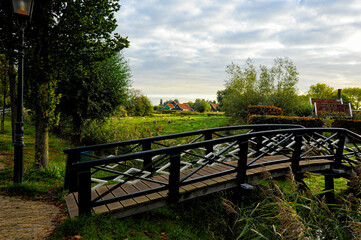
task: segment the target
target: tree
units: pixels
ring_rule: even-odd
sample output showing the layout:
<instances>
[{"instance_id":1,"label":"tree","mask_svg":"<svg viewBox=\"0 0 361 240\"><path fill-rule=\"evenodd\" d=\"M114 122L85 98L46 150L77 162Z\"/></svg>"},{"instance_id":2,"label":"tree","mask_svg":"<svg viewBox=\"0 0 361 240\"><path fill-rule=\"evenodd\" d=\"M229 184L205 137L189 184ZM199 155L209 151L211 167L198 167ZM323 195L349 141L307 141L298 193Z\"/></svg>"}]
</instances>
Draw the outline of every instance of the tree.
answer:
<instances>
[{"instance_id":1,"label":"tree","mask_svg":"<svg viewBox=\"0 0 361 240\"><path fill-rule=\"evenodd\" d=\"M355 88L346 88L342 89L343 97L345 93L346 95L347 93L348 98L351 103L352 107L356 110L360 109L361 107L361 88L353 87Z\"/></svg>"},{"instance_id":2,"label":"tree","mask_svg":"<svg viewBox=\"0 0 361 240\"><path fill-rule=\"evenodd\" d=\"M312 98L332 98L332 97L334 94L334 88L322 83L318 83L314 85L311 85L309 91L308 90L308 95Z\"/></svg>"},{"instance_id":3,"label":"tree","mask_svg":"<svg viewBox=\"0 0 361 240\"><path fill-rule=\"evenodd\" d=\"M193 106L194 110L200 112L206 112L211 110L211 107L209 103L203 99L202 100L200 99L196 99L196 100Z\"/></svg>"},{"instance_id":4,"label":"tree","mask_svg":"<svg viewBox=\"0 0 361 240\"><path fill-rule=\"evenodd\" d=\"M48 159L48 145L47 140L49 126L58 120L58 113L55 109L61 95L57 90L58 85L63 81L68 82L74 79L83 79L84 84L82 86L86 85L85 79L90 79L87 75L94 66L94 62L101 62L111 57L129 44L128 40L113 32L117 26L114 13L120 9L119 1L113 0L82 0L76 1L68 0L64 1L46 0L41 0L34 3L34 12L31 23L26 30L25 38L27 42L26 54L25 101L25 106L32 110L35 122L35 161L34 165L36 168L47 167ZM17 29L11 16L11 1L5 1L0 7L1 23L1 48L14 52L15 46L11 42L15 42ZM7 53L7 58L14 62L11 53ZM75 97L79 92L71 86ZM2 6L6 7L4 11Z\"/></svg>"},{"instance_id":5,"label":"tree","mask_svg":"<svg viewBox=\"0 0 361 240\"><path fill-rule=\"evenodd\" d=\"M226 114L232 116L236 119L241 119L245 120L247 116L247 109L248 105L252 105L263 104L272 105L283 108L285 114L295 114L295 105L297 105L297 92L296 85L298 81L298 73L292 61L287 58L278 58L274 60L274 64L272 68L268 68L265 66L260 66L259 70L256 69L252 60L250 59L247 60L244 69L233 63L227 66L226 71L229 77L225 84L226 88L223 90L217 92L217 99L222 110L226 112Z\"/></svg>"},{"instance_id":6,"label":"tree","mask_svg":"<svg viewBox=\"0 0 361 240\"><path fill-rule=\"evenodd\" d=\"M11 4L11 1L0 1L0 54L3 54L6 62L7 62L7 73L5 73L7 76L9 85L11 106L12 132L12 141L15 142L15 135L16 109L16 75L17 75L15 66L17 62L17 54L14 50L18 41L18 28L15 20L13 17L13 13Z\"/></svg>"},{"instance_id":7,"label":"tree","mask_svg":"<svg viewBox=\"0 0 361 240\"><path fill-rule=\"evenodd\" d=\"M72 120L73 133L72 140L74 144L81 144L82 140L82 134L85 121L89 124L94 120L102 120L106 117L111 116L114 111L120 106L125 104L129 95L130 79L131 75L129 66L122 54L118 53L112 57L100 62L94 62L85 67L80 71L71 73L73 78L65 80L59 82L58 92L62 94L62 98L57 110L65 117L70 117Z\"/></svg>"},{"instance_id":8,"label":"tree","mask_svg":"<svg viewBox=\"0 0 361 240\"><path fill-rule=\"evenodd\" d=\"M272 98L270 100L268 95L264 101L281 108L285 114L291 115L296 113L295 111L297 108L299 103L297 100L297 90L296 85L299 81L298 74L296 67L290 59L286 58L278 58L274 60L274 65L271 69L271 73L270 76L272 81L265 81L269 85L264 89L270 89L271 94ZM260 94L264 94L266 93L260 90ZM271 86L273 82L274 86ZM262 70L261 75L262 77Z\"/></svg>"},{"instance_id":9,"label":"tree","mask_svg":"<svg viewBox=\"0 0 361 240\"><path fill-rule=\"evenodd\" d=\"M194 102L190 101L188 101L187 103L193 110L194 108Z\"/></svg>"},{"instance_id":10,"label":"tree","mask_svg":"<svg viewBox=\"0 0 361 240\"><path fill-rule=\"evenodd\" d=\"M143 95L141 91L137 90L133 90L129 99L127 105L126 109L129 114L133 116L147 116L151 115L152 111L152 105L149 99L144 95Z\"/></svg>"},{"instance_id":11,"label":"tree","mask_svg":"<svg viewBox=\"0 0 361 240\"><path fill-rule=\"evenodd\" d=\"M6 58L5 60L5 55L0 55L0 75L1 79L0 83L1 83L2 90L0 93L1 98L2 102L2 112L0 113L1 115L1 129L0 131L4 131L5 129L5 124L4 126L5 120L5 109L7 104L6 104L8 89L8 80L7 67L8 69Z\"/></svg>"}]
</instances>

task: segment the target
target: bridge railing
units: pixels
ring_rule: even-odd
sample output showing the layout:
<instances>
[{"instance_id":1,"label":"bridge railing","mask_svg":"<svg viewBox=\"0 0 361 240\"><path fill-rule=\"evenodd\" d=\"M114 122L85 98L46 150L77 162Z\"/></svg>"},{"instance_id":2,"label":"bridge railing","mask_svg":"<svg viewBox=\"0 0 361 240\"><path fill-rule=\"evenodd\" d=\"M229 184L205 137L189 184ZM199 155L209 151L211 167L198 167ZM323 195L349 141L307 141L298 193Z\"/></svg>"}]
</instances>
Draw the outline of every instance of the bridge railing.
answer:
<instances>
[{"instance_id":1,"label":"bridge railing","mask_svg":"<svg viewBox=\"0 0 361 240\"><path fill-rule=\"evenodd\" d=\"M293 124L260 124L256 125L245 125L231 126L194 131L190 132L186 132L168 135L158 136L139 139L116 142L74 148L63 150L67 155L66 174L64 184L65 189L69 189L70 192L74 192L78 191L77 174L73 168L71 168L72 164L79 162L97 159L101 159L112 155L117 156L125 154L169 147L179 145L185 145L208 140L246 133L271 129L298 128L302 128L302 126ZM145 156L138 160L137 167L139 167L139 163L143 163L143 167L147 165L150 171L153 169L153 159L149 156ZM207 146L207 153L213 152L212 146Z\"/></svg>"},{"instance_id":2,"label":"bridge railing","mask_svg":"<svg viewBox=\"0 0 361 240\"><path fill-rule=\"evenodd\" d=\"M247 171L262 166L268 166L276 164L289 162L294 173L298 173L301 161L311 161L321 159L328 159L334 162L333 167L337 169L343 164L353 165L361 160L361 136L344 129L332 128L301 128L297 129L284 129L252 132L187 144L137 152L116 156L73 163L71 167L76 174L78 189L79 214L88 214L93 207L162 191L168 191L168 201L175 202L180 198L180 187L190 184L230 174L234 175L238 184L247 183ZM157 186L146 190L129 193L114 197L107 197L116 189L126 184L132 184L136 185L140 180L145 184L150 183ZM197 174L211 166L227 167L215 173ZM92 198L92 192L105 184L111 184L108 190ZM152 162L147 165L138 164L140 159L151 158ZM266 156L278 155L275 160L265 161ZM212 148L212 153L206 150Z\"/></svg>"}]
</instances>

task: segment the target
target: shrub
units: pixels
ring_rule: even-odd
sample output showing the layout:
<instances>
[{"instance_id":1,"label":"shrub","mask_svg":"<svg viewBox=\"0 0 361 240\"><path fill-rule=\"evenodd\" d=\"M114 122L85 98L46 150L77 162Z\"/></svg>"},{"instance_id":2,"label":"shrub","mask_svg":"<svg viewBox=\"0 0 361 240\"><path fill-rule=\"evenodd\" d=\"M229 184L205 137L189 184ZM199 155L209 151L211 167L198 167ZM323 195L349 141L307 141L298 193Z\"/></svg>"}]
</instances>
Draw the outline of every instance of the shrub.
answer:
<instances>
[{"instance_id":1,"label":"shrub","mask_svg":"<svg viewBox=\"0 0 361 240\"><path fill-rule=\"evenodd\" d=\"M323 119L319 118L305 117L297 117L291 116L293 117L285 116L281 116L261 115L251 115L249 119L249 124L296 124L301 125L305 127L323 127L325 123Z\"/></svg>"},{"instance_id":2,"label":"shrub","mask_svg":"<svg viewBox=\"0 0 361 240\"><path fill-rule=\"evenodd\" d=\"M345 118L347 117L346 113L342 112L331 112L319 111L318 113L318 117L331 117L335 119L338 118Z\"/></svg>"},{"instance_id":3,"label":"shrub","mask_svg":"<svg viewBox=\"0 0 361 240\"><path fill-rule=\"evenodd\" d=\"M283 115L283 111L281 108L273 106L261 105L249 105L248 108L248 116L255 115Z\"/></svg>"},{"instance_id":4,"label":"shrub","mask_svg":"<svg viewBox=\"0 0 361 240\"><path fill-rule=\"evenodd\" d=\"M358 134L361 134L361 120L342 119L335 119L332 123L332 127L337 128L345 128L349 130Z\"/></svg>"}]
</instances>

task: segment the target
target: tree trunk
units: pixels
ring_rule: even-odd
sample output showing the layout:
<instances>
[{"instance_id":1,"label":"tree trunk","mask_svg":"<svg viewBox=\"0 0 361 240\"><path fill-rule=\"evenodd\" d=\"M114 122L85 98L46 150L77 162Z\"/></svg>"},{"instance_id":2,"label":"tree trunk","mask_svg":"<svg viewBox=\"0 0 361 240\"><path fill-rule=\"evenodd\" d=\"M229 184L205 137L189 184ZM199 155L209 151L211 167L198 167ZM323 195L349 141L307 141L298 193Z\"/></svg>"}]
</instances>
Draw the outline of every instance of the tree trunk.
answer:
<instances>
[{"instance_id":1,"label":"tree trunk","mask_svg":"<svg viewBox=\"0 0 361 240\"><path fill-rule=\"evenodd\" d=\"M73 134L71 140L72 144L74 144L76 146L80 146L82 143L82 120L80 116L78 115L73 115L72 118L73 121L72 122Z\"/></svg>"},{"instance_id":2,"label":"tree trunk","mask_svg":"<svg viewBox=\"0 0 361 240\"><path fill-rule=\"evenodd\" d=\"M42 118L38 118L35 122L35 157L34 168L37 169L46 168L48 167L49 157L48 133L48 124L46 119ZM41 114L36 114L36 116L41 116Z\"/></svg>"},{"instance_id":3,"label":"tree trunk","mask_svg":"<svg viewBox=\"0 0 361 240\"><path fill-rule=\"evenodd\" d=\"M7 88L6 84L7 86L6 75L6 71L4 71L5 74L2 74L3 82L2 80L3 90L3 108L2 112L1 127L1 131L5 131L5 124L4 126L5 117L6 97Z\"/></svg>"},{"instance_id":4,"label":"tree trunk","mask_svg":"<svg viewBox=\"0 0 361 240\"><path fill-rule=\"evenodd\" d=\"M14 144L15 140L15 131L16 113L17 112L16 105L16 74L13 63L10 63L9 66L8 73L10 86L10 90L11 108L11 117L12 135L12 141Z\"/></svg>"}]
</instances>

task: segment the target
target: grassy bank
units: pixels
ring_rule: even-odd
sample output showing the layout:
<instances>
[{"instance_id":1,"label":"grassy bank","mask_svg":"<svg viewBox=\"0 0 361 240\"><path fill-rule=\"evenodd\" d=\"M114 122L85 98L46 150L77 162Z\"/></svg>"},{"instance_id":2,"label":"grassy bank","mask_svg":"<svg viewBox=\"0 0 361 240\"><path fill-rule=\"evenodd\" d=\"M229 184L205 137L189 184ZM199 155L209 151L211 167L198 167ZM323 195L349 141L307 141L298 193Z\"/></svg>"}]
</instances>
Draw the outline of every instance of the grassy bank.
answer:
<instances>
[{"instance_id":1,"label":"grassy bank","mask_svg":"<svg viewBox=\"0 0 361 240\"><path fill-rule=\"evenodd\" d=\"M5 124L5 131L0 133L0 162L2 170L0 172L0 190L5 191L10 195L26 195L35 198L42 198L42 195L54 190L60 191L63 185L63 180L66 156L63 154L63 150L70 146L68 141L56 137L50 134L49 139L49 165L48 169L36 170L33 169L34 159L35 154L34 150L35 134L35 128L27 123L24 127L24 141L25 145L24 150L24 183L18 186L14 186L12 183L13 173L13 149L11 133L11 124L10 119L6 119Z\"/></svg>"},{"instance_id":2,"label":"grassy bank","mask_svg":"<svg viewBox=\"0 0 361 240\"><path fill-rule=\"evenodd\" d=\"M93 144L134 139L178 133L219 127L229 125L229 118L222 115L212 116L198 114L196 115L182 115L178 114L174 115L168 114L160 114L150 117L138 117L116 118L111 118L102 122L95 122L88 124L83 136L83 141L86 145Z\"/></svg>"}]
</instances>

